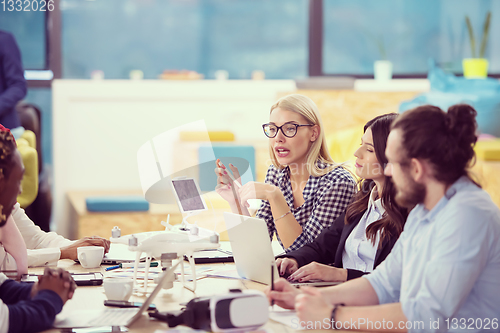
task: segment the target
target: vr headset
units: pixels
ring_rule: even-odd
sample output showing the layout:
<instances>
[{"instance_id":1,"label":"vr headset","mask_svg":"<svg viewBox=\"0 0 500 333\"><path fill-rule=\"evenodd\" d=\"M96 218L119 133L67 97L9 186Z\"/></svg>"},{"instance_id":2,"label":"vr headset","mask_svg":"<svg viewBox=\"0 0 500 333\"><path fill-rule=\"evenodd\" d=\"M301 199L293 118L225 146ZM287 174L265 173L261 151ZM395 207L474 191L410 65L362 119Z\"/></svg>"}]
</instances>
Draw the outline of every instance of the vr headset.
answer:
<instances>
[{"instance_id":1,"label":"vr headset","mask_svg":"<svg viewBox=\"0 0 500 333\"><path fill-rule=\"evenodd\" d=\"M170 328L179 325L184 325L192 328L215 332L220 331L245 330L254 330L265 324L268 320L269 312L269 303L263 292L250 290L243 292L239 289L231 289L228 294L212 296L213 297L200 297L192 299L183 310L172 312L150 312L148 316L167 322Z\"/></svg>"}]
</instances>

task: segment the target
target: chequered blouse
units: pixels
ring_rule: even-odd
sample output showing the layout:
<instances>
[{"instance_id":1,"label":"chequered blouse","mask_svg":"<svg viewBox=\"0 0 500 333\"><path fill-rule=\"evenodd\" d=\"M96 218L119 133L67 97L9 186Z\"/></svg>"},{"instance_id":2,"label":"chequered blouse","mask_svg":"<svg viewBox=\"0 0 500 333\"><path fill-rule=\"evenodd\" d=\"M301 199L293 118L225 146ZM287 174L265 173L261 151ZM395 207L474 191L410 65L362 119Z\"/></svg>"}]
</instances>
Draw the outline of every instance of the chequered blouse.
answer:
<instances>
[{"instance_id":1,"label":"chequered blouse","mask_svg":"<svg viewBox=\"0 0 500 333\"><path fill-rule=\"evenodd\" d=\"M310 176L303 191L304 202L299 208L294 208L293 195L290 179L290 171L288 166L281 170L272 165L268 169L265 182L276 186L281 190L288 205L296 220L302 227L302 233L298 236L290 247L284 250L288 252L296 250L313 241L321 233L323 229L329 227L335 220L339 216L344 212L356 191L356 183L352 176L348 171L341 167L337 167L325 175L318 177ZM271 240L276 230L273 217L271 207L268 201L262 201L261 206L257 212L256 217L266 221ZM278 242L283 246L278 234L277 235ZM327 166L320 164L320 169Z\"/></svg>"}]
</instances>

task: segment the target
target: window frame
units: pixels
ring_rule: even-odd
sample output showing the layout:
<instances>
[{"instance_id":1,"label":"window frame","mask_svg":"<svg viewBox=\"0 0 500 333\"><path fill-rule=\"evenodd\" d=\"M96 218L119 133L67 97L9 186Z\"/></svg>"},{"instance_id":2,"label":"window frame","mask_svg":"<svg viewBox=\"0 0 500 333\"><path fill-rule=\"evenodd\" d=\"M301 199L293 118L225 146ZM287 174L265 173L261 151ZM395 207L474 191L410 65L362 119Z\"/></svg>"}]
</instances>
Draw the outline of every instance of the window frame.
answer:
<instances>
[{"instance_id":1,"label":"window frame","mask_svg":"<svg viewBox=\"0 0 500 333\"><path fill-rule=\"evenodd\" d=\"M31 72L39 72L52 71L52 79L43 79L38 80L30 79L26 80L28 88L50 88L52 84L53 79L59 79L62 77L61 40L61 21L60 0L54 0L54 11L45 11L45 53L45 68L41 70L24 70Z\"/></svg>"},{"instance_id":2,"label":"window frame","mask_svg":"<svg viewBox=\"0 0 500 333\"><path fill-rule=\"evenodd\" d=\"M308 77L350 77L358 79L372 79L375 77L371 74L366 75L345 73L343 74L324 73L323 69L323 38L324 34L323 15L323 6L324 0L309 0L308 45ZM46 11L46 70L52 71L54 77L50 80L27 80L28 87L51 87L52 80L62 78L61 18L60 0L55 0L54 11ZM394 79L427 78L427 72L423 73L399 74L392 75ZM488 73L488 77L495 78L500 78L500 73ZM462 76L461 73L455 76Z\"/></svg>"}]
</instances>

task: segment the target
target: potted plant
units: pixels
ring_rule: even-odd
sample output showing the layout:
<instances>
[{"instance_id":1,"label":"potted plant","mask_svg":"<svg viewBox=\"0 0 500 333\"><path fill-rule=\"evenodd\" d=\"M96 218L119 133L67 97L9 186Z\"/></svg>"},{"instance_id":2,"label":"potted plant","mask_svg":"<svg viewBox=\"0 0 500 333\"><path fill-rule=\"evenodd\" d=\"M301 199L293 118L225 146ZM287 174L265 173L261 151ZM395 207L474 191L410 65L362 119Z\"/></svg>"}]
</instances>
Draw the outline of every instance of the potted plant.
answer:
<instances>
[{"instance_id":1,"label":"potted plant","mask_svg":"<svg viewBox=\"0 0 500 333\"><path fill-rule=\"evenodd\" d=\"M490 25L491 17L491 12L489 11L486 16L483 28L481 43L478 56L476 56L476 42L472 26L470 20L468 16L465 17L467 27L470 40L471 52L472 58L468 58L464 59L462 63L463 67L464 77L469 78L483 78L487 77L488 65L488 60L484 58L486 49Z\"/></svg>"},{"instance_id":2,"label":"potted plant","mask_svg":"<svg viewBox=\"0 0 500 333\"><path fill-rule=\"evenodd\" d=\"M381 37L376 39L377 46L380 52L381 60L376 60L374 63L374 76L375 80L381 80L383 81L392 79L392 62L386 59L387 57L383 37Z\"/></svg>"}]
</instances>

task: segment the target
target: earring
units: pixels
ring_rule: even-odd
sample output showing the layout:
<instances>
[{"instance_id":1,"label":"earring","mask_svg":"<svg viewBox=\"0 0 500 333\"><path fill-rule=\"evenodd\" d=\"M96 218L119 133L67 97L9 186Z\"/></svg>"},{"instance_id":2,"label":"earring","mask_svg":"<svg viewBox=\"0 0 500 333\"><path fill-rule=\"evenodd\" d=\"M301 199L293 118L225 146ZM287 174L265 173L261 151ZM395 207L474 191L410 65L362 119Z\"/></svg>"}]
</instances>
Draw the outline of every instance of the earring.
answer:
<instances>
[{"instance_id":1,"label":"earring","mask_svg":"<svg viewBox=\"0 0 500 333\"><path fill-rule=\"evenodd\" d=\"M0 204L0 226L2 226L6 223L7 217L4 213L3 215L3 205Z\"/></svg>"}]
</instances>

